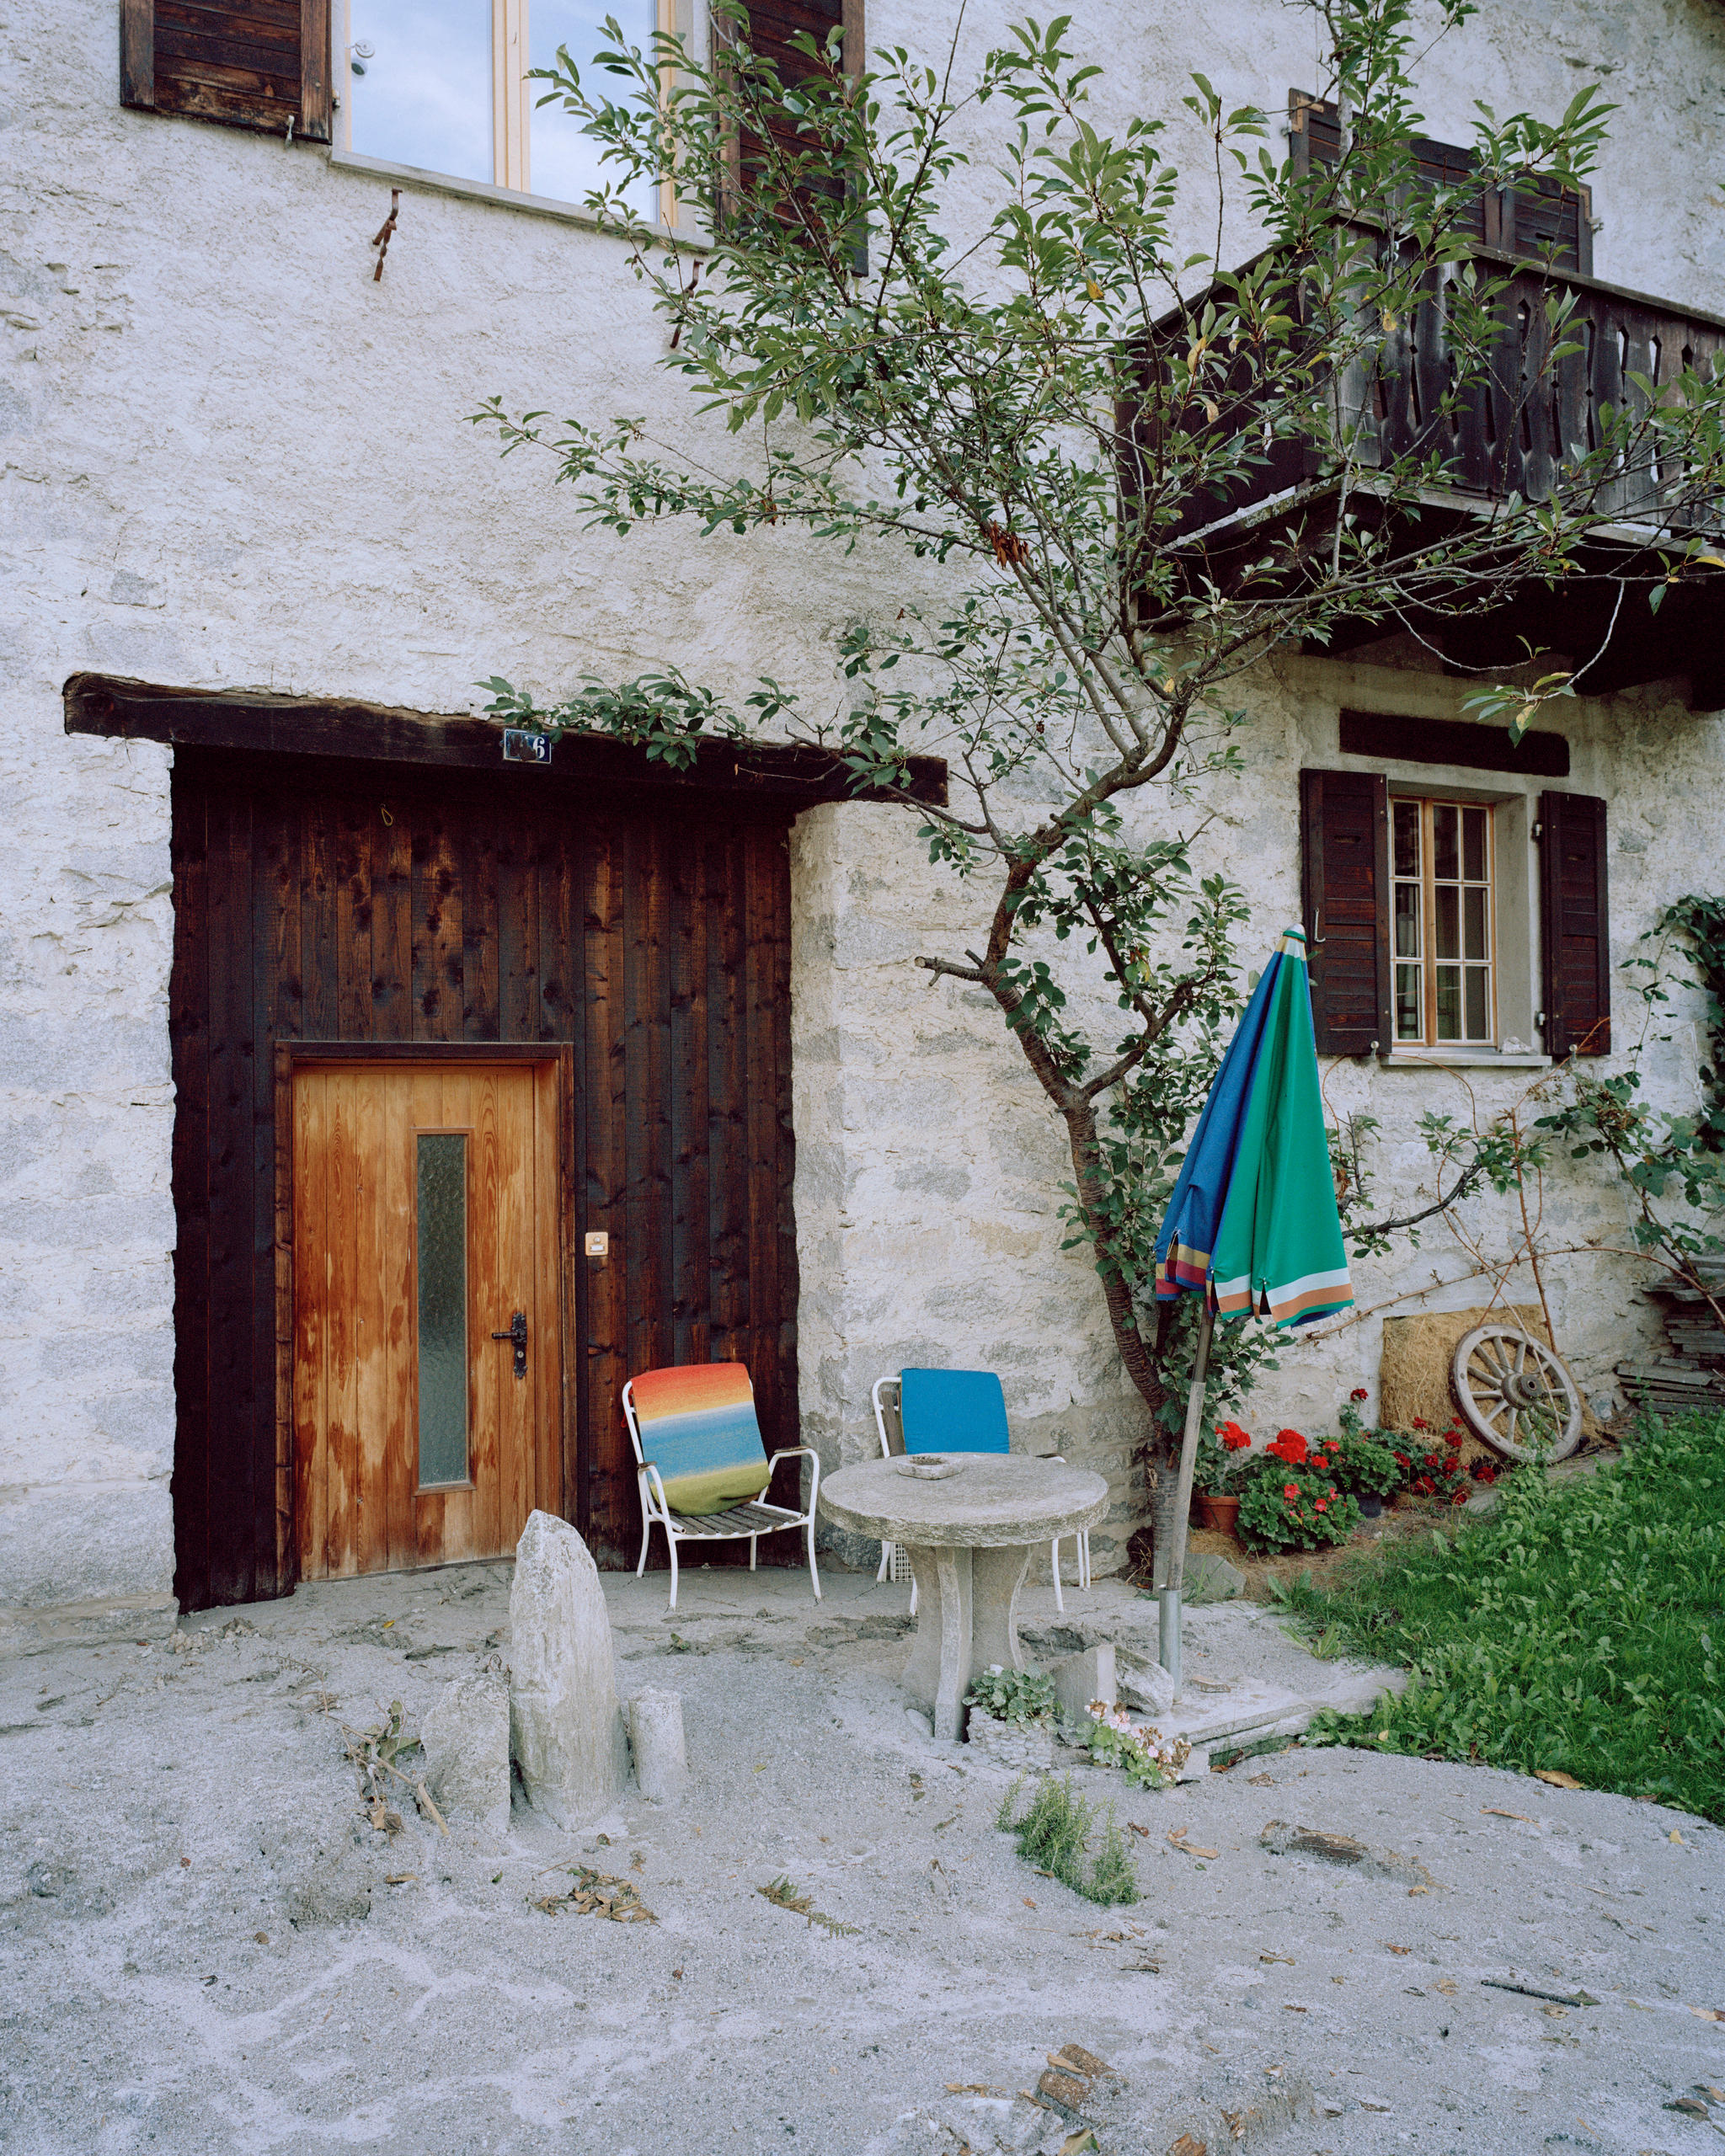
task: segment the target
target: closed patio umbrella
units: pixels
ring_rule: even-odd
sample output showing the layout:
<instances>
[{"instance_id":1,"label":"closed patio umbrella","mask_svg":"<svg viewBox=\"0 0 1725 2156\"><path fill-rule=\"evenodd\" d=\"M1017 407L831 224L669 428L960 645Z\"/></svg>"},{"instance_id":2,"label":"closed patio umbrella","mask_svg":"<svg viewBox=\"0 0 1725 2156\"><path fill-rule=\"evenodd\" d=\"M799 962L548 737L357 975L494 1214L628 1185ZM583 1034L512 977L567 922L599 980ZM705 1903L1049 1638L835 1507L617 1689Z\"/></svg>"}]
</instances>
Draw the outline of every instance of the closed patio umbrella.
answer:
<instances>
[{"instance_id":1,"label":"closed patio umbrella","mask_svg":"<svg viewBox=\"0 0 1725 2156\"><path fill-rule=\"evenodd\" d=\"M1337 1205L1316 1063L1305 936L1290 927L1284 934L1247 1007L1206 1099L1156 1243L1156 1297L1166 1301L1185 1291L1204 1298L1183 1433L1172 1538L1156 1552L1161 1662L1178 1684L1181 1602L1189 1504L1214 1323L1258 1315L1290 1329L1348 1308L1354 1299Z\"/></svg>"}]
</instances>

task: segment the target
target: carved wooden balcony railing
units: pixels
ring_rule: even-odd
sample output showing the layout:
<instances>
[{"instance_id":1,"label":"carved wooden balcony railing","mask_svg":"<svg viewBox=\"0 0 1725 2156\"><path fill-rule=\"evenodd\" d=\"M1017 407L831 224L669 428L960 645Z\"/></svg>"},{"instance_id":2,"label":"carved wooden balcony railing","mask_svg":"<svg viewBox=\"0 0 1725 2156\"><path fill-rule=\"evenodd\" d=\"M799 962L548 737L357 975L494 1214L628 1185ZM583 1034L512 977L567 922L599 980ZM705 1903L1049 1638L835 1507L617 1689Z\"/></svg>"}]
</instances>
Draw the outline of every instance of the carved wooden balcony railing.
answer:
<instances>
[{"instance_id":1,"label":"carved wooden balcony railing","mask_svg":"<svg viewBox=\"0 0 1725 2156\"><path fill-rule=\"evenodd\" d=\"M1725 319L1594 280L1481 249L1473 259L1480 286L1497 285L1487 366L1451 396L1457 373L1451 339L1458 263L1431 265L1411 316L1390 323L1330 383L1335 419L1354 437L1352 484L1369 494L1373 467L1437 456L1442 472L1419 492L1424 529L1434 515L1476 515L1514 496L1540 502L1583 482L1580 467L1608 439L1607 410L1640 417L1653 398L1674 399L1686 371L1708 376L1725 363ZM1310 442L1277 439L1247 471L1188 503L1162 539L1226 585L1229 558L1259 557L1264 526L1283 516L1323 515L1340 488ZM1622 551L1725 530L1717 494L1704 499L1690 473L1642 436L1626 456L1608 457L1586 472L1588 514L1616 527L1600 542ZM1587 685L1596 691L1694 670L1708 709L1725 703L1725 611L1711 586L1704 595L1672 591L1657 636L1639 619L1628 622L1613 657L1593 659ZM1516 654L1525 635L1581 656L1599 644L1592 621L1603 586L1600 583L1461 627L1441 626L1445 648L1492 664ZM1237 439L1256 423L1243 369L1232 403L1223 389L1218 430ZM1153 466L1156 434L1152 398L1135 418L1123 408L1121 419ZM1573 302L1553 329L1549 308L1554 295ZM1704 622L1717 658L1693 650ZM1191 313L1167 326L1183 347ZM1385 632L1363 626L1359 643Z\"/></svg>"},{"instance_id":2,"label":"carved wooden balcony railing","mask_svg":"<svg viewBox=\"0 0 1725 2156\"><path fill-rule=\"evenodd\" d=\"M1471 381L1445 409L1455 372L1449 326L1458 264L1433 265L1412 316L1395 323L1348 366L1334 388L1343 423L1359 429L1357 456L1365 466L1438 454L1445 467L1444 485L1463 500L1548 499L1562 473L1600 448L1606 408L1638 414L1647 404L1637 376L1668 396L1686 371L1710 373L1725 350L1725 320L1588 278L1481 253L1479 275L1504 286L1493 307L1498 326L1487 373ZM1594 508L1628 524L1685 530L1718 526L1717 504L1695 501L1681 471L1663 470L1643 456L1606 476L1591 498ZM1174 531L1189 533L1254 508L1318 478L1318 463L1306 444L1286 440L1272 445L1266 460L1223 492L1194 502ZM1554 334L1547 310L1553 294L1573 296L1574 308ZM1558 345L1577 347L1551 359Z\"/></svg>"}]
</instances>

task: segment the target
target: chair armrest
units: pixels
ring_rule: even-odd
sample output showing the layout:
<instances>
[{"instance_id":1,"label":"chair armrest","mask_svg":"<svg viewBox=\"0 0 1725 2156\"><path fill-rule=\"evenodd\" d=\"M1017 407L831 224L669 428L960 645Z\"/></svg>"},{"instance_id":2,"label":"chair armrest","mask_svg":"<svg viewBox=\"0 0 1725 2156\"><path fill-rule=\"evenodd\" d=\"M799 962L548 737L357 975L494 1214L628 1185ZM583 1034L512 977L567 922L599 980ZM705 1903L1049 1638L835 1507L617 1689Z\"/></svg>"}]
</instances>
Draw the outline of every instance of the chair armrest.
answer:
<instances>
[{"instance_id":1,"label":"chair armrest","mask_svg":"<svg viewBox=\"0 0 1725 2156\"><path fill-rule=\"evenodd\" d=\"M781 1449L771 1455L768 1463L770 1473L781 1460L800 1456L808 1456L813 1463L812 1486L809 1498L809 1512L813 1511L818 1496L820 1471L820 1456L815 1449L806 1444L795 1447Z\"/></svg>"}]
</instances>

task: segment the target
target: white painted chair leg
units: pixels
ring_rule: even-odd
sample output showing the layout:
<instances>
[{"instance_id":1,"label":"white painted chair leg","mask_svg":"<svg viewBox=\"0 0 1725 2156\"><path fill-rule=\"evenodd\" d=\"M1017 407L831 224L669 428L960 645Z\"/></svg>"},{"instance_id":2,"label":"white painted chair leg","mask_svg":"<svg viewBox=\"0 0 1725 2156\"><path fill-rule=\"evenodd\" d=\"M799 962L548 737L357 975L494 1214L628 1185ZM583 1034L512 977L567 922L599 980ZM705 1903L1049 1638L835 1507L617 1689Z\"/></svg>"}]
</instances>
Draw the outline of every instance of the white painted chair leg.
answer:
<instances>
[{"instance_id":1,"label":"white painted chair leg","mask_svg":"<svg viewBox=\"0 0 1725 2156\"><path fill-rule=\"evenodd\" d=\"M752 1573L756 1568L758 1536L751 1535L750 1539L750 1561L749 1568Z\"/></svg>"},{"instance_id":2,"label":"white painted chair leg","mask_svg":"<svg viewBox=\"0 0 1725 2156\"><path fill-rule=\"evenodd\" d=\"M676 1535L667 1528L667 1539L669 1549L670 1576L670 1609L674 1612L677 1605L678 1588L678 1562Z\"/></svg>"},{"instance_id":3,"label":"white painted chair leg","mask_svg":"<svg viewBox=\"0 0 1725 2156\"><path fill-rule=\"evenodd\" d=\"M1064 1614L1064 1606L1060 1566L1060 1543L1058 1538L1054 1540L1051 1548L1051 1568L1054 1592L1057 1611Z\"/></svg>"},{"instance_id":4,"label":"white painted chair leg","mask_svg":"<svg viewBox=\"0 0 1725 2156\"><path fill-rule=\"evenodd\" d=\"M1092 1585L1091 1556L1089 1531L1086 1529L1080 1532L1077 1539L1081 1568L1081 1586L1087 1591Z\"/></svg>"},{"instance_id":5,"label":"white painted chair leg","mask_svg":"<svg viewBox=\"0 0 1725 2156\"><path fill-rule=\"evenodd\" d=\"M815 1522L811 1510L806 1526L806 1540L809 1566L814 1596L817 1602L823 1598L818 1576L815 1550Z\"/></svg>"},{"instance_id":6,"label":"white painted chair leg","mask_svg":"<svg viewBox=\"0 0 1725 2156\"><path fill-rule=\"evenodd\" d=\"M881 1557L877 1573L877 1585L886 1579L891 1562L894 1546L889 1541L883 1541L881 1545Z\"/></svg>"},{"instance_id":7,"label":"white painted chair leg","mask_svg":"<svg viewBox=\"0 0 1725 2156\"><path fill-rule=\"evenodd\" d=\"M643 1576L649 1553L651 1526L651 1518L644 1510L642 1545L637 1570L638 1578Z\"/></svg>"},{"instance_id":8,"label":"white painted chair leg","mask_svg":"<svg viewBox=\"0 0 1725 2156\"><path fill-rule=\"evenodd\" d=\"M917 1580L913 1571L909 1611L909 1614L914 1617L917 1614L919 1587Z\"/></svg>"}]
</instances>

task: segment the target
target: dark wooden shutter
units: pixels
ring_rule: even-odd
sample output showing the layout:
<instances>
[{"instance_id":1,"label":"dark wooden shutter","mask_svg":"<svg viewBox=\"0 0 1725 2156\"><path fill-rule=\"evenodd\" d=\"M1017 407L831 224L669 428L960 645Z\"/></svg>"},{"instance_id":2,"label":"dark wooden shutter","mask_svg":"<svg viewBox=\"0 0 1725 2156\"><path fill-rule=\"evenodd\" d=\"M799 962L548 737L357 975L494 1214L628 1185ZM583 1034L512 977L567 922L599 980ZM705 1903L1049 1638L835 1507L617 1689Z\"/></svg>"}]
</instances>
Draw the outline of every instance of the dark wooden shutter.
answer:
<instances>
[{"instance_id":1,"label":"dark wooden shutter","mask_svg":"<svg viewBox=\"0 0 1725 2156\"><path fill-rule=\"evenodd\" d=\"M1555 267L1592 274L1591 191L1564 187L1553 178L1528 179L1522 186L1484 191L1457 212L1457 228L1506 252L1550 259ZM1289 94L1291 153L1296 174L1303 177L1313 166L1333 164L1341 157L1342 134L1338 106L1292 89ZM1409 144L1418 179L1425 184L1455 187L1465 184L1476 163L1471 148L1417 136Z\"/></svg>"},{"instance_id":2,"label":"dark wooden shutter","mask_svg":"<svg viewBox=\"0 0 1725 2156\"><path fill-rule=\"evenodd\" d=\"M1554 1057L1605 1054L1610 1051L1609 926L1607 895L1606 805L1602 798L1546 791L1541 795L1544 1028L1545 1049Z\"/></svg>"},{"instance_id":3,"label":"dark wooden shutter","mask_svg":"<svg viewBox=\"0 0 1725 2156\"><path fill-rule=\"evenodd\" d=\"M1539 177L1503 191L1503 245L1506 251L1551 261L1554 267L1592 275L1591 191L1565 187L1551 177Z\"/></svg>"},{"instance_id":4,"label":"dark wooden shutter","mask_svg":"<svg viewBox=\"0 0 1725 2156\"><path fill-rule=\"evenodd\" d=\"M329 0L120 0L120 102L131 106L323 142L330 141L331 96Z\"/></svg>"},{"instance_id":5,"label":"dark wooden shutter","mask_svg":"<svg viewBox=\"0 0 1725 2156\"><path fill-rule=\"evenodd\" d=\"M772 63L781 83L790 88L820 73L819 65L790 42L798 33L806 32L822 47L835 28L841 29L842 66L846 74L855 77L864 65L864 0L746 0L748 44L756 58ZM764 139L745 132L736 148L739 168L756 185L767 161L768 146ZM770 125L769 131L790 157L798 153L796 129L788 122L782 128ZM779 211L788 223L797 221L793 198L788 198ZM853 265L859 273L867 267L861 253Z\"/></svg>"},{"instance_id":6,"label":"dark wooden shutter","mask_svg":"<svg viewBox=\"0 0 1725 2156\"><path fill-rule=\"evenodd\" d=\"M1388 816L1386 781L1380 775L1306 770L1301 773L1301 846L1305 926L1310 950L1316 1047L1320 1054L1354 1056L1389 1051L1392 1039L1390 1001Z\"/></svg>"}]
</instances>

